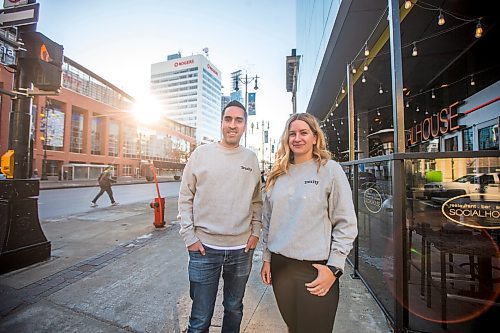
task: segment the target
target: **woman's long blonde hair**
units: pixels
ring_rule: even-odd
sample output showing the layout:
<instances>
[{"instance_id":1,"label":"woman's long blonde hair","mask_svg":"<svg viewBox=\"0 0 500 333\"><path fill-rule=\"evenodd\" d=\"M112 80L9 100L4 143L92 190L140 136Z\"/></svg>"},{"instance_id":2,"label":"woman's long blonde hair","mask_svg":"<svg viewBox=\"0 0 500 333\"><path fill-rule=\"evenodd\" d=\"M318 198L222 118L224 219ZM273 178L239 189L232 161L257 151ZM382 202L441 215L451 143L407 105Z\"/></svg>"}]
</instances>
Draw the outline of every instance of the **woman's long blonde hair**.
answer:
<instances>
[{"instance_id":1,"label":"woman's long blonde hair","mask_svg":"<svg viewBox=\"0 0 500 333\"><path fill-rule=\"evenodd\" d=\"M316 143L313 147L313 158L316 160L319 171L320 166L324 164L331 159L331 153L327 150L325 136L317 120L313 115L306 113L298 113L292 115L287 121L282 135L280 144L276 154L275 162L267 178L265 189L267 192L274 185L278 177L287 173L290 165L294 160L294 156L289 147L289 132L291 123L297 120L301 120L307 123L316 138Z\"/></svg>"}]
</instances>

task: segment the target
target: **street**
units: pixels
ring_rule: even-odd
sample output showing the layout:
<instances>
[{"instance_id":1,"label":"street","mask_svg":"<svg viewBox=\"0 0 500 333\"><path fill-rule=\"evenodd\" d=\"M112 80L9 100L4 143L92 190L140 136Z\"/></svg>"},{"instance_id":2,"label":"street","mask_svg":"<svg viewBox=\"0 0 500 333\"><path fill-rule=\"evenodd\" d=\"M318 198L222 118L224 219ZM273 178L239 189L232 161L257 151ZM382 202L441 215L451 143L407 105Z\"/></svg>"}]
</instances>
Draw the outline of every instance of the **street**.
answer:
<instances>
[{"instance_id":1,"label":"street","mask_svg":"<svg viewBox=\"0 0 500 333\"><path fill-rule=\"evenodd\" d=\"M105 192L96 203L100 206L93 208L90 207L91 201L98 192L100 187L96 186L94 187L87 187L60 189L41 190L39 197L39 217L41 220L52 219L98 209L110 206L109 196ZM130 204L145 201L152 201L157 195L156 188L154 183L145 183L147 184L117 185L112 187L115 200L121 204ZM159 184L161 197L166 197L177 196L179 190L180 182L165 182Z\"/></svg>"}]
</instances>

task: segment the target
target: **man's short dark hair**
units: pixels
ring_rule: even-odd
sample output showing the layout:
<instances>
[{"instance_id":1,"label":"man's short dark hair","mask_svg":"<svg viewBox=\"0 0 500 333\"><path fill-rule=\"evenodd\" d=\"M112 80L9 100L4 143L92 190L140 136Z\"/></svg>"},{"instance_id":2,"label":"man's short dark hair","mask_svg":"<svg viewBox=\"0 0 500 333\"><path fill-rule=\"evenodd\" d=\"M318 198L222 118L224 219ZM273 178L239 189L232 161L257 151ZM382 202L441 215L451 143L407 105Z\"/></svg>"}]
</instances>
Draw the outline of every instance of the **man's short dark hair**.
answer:
<instances>
[{"instance_id":1,"label":"man's short dark hair","mask_svg":"<svg viewBox=\"0 0 500 333\"><path fill-rule=\"evenodd\" d=\"M221 121L223 120L225 113L226 109L234 106L240 108L244 111L244 115L245 123L247 120L247 112L243 104L236 100L233 100L229 102L224 108L221 115Z\"/></svg>"}]
</instances>

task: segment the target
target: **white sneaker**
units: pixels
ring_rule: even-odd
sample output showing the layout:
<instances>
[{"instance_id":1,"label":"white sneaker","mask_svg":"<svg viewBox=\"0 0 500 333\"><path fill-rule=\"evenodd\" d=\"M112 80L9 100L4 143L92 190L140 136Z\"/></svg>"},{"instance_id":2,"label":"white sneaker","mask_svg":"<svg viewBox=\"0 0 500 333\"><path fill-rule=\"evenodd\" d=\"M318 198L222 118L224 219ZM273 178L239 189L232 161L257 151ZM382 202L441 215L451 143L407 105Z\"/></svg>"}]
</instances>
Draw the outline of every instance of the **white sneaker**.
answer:
<instances>
[{"instance_id":1,"label":"white sneaker","mask_svg":"<svg viewBox=\"0 0 500 333\"><path fill-rule=\"evenodd\" d=\"M110 205L115 206L119 205L119 203L118 202L114 202Z\"/></svg>"},{"instance_id":2,"label":"white sneaker","mask_svg":"<svg viewBox=\"0 0 500 333\"><path fill-rule=\"evenodd\" d=\"M92 202L91 203L90 207L97 207L98 205L96 203Z\"/></svg>"}]
</instances>

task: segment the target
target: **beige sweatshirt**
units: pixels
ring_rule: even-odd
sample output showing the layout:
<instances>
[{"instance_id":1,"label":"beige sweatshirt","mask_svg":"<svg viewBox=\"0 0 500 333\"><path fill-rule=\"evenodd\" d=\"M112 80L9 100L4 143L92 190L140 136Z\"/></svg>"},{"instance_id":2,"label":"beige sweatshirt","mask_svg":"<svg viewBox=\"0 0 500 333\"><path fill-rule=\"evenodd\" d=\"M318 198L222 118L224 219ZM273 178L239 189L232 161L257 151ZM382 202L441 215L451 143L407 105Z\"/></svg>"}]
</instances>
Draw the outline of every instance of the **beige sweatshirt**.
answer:
<instances>
[{"instance_id":1,"label":"beige sweatshirt","mask_svg":"<svg viewBox=\"0 0 500 333\"><path fill-rule=\"evenodd\" d=\"M259 164L256 155L246 147L226 148L217 142L200 146L194 151L186 165L183 173L178 202L179 217L181 228L180 233L187 247L199 240L203 243L223 247L237 246L246 244L250 235L260 236L262 224L262 200Z\"/></svg>"},{"instance_id":2,"label":"beige sweatshirt","mask_svg":"<svg viewBox=\"0 0 500 333\"><path fill-rule=\"evenodd\" d=\"M345 262L357 235L357 220L353 205L351 188L347 178L342 168L337 162L330 160L317 171L317 165L315 159L303 163L290 166L288 173L279 177L273 187L265 194L262 241L264 246L263 261L271 261L271 252L295 259L315 261L320 260L327 260L328 265L344 269Z\"/></svg>"}]
</instances>

